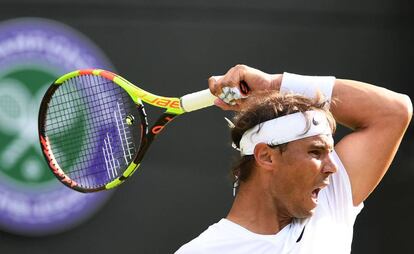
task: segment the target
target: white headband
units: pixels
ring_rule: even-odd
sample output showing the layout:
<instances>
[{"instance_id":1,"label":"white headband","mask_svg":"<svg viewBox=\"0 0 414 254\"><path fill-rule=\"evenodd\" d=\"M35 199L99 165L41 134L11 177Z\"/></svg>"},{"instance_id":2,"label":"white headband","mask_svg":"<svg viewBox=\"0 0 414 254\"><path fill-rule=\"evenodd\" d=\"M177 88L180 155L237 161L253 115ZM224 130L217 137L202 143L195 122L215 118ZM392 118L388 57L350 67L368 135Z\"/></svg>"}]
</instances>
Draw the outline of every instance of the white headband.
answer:
<instances>
[{"instance_id":1,"label":"white headband","mask_svg":"<svg viewBox=\"0 0 414 254\"><path fill-rule=\"evenodd\" d=\"M332 130L324 112L318 111L307 111L303 113L299 112L280 117L261 123L246 131L243 135L240 141L240 151L242 156L247 155L252 155L254 152L255 146L260 143L265 143L269 145L278 145L304 138L319 135L332 135ZM310 118L310 124L304 115L305 114ZM308 131L306 131L309 123L310 125Z\"/></svg>"}]
</instances>

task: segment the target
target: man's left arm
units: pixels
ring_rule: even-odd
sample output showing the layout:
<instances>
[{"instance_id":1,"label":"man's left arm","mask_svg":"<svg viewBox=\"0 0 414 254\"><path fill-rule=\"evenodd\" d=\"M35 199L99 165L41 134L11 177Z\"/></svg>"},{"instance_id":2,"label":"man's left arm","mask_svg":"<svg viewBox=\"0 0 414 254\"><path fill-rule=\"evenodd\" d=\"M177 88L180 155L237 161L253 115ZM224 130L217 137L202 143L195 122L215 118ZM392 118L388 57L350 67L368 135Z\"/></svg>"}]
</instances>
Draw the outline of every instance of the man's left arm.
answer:
<instances>
[{"instance_id":1,"label":"man's left arm","mask_svg":"<svg viewBox=\"0 0 414 254\"><path fill-rule=\"evenodd\" d=\"M344 137L335 147L337 153L345 167L349 176L351 182L353 202L355 206L364 201L380 182L388 169L397 151L412 116L412 105L408 96L390 91L386 89L361 82L341 79L336 79L332 97L334 102L331 107L331 111L338 122L354 130L352 133Z\"/></svg>"}]
</instances>

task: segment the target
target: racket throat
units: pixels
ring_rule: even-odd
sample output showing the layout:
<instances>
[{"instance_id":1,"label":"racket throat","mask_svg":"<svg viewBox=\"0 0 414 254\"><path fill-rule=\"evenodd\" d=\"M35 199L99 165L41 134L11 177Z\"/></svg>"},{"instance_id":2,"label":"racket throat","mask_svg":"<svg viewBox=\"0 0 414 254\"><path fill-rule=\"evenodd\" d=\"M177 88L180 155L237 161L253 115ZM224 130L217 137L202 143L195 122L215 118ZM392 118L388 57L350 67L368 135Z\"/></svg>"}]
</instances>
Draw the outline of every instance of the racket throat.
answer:
<instances>
[{"instance_id":1,"label":"racket throat","mask_svg":"<svg viewBox=\"0 0 414 254\"><path fill-rule=\"evenodd\" d=\"M151 128L149 134L151 135L152 133L153 138L161 132L168 123L174 119L177 115L175 114L168 113L164 113L154 124Z\"/></svg>"}]
</instances>

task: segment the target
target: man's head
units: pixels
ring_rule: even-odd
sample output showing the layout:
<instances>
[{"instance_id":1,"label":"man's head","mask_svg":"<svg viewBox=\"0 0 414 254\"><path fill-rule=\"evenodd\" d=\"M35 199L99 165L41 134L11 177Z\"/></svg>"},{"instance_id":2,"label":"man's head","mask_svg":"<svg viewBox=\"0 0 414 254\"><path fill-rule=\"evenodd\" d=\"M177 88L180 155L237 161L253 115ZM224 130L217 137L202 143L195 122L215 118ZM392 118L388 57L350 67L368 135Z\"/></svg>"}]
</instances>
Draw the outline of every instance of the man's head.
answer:
<instances>
[{"instance_id":1,"label":"man's head","mask_svg":"<svg viewBox=\"0 0 414 254\"><path fill-rule=\"evenodd\" d=\"M328 104L321 98L311 99L296 95L286 95L272 94L274 95L259 96L244 110L236 116L234 122L235 126L232 130L232 138L235 145L242 148L242 157L237 166L233 168L232 175L239 180L241 186L254 182L256 189L263 190L264 194L269 195L279 211L291 217L303 218L311 215L317 203L317 197L319 190L328 184L328 176L337 170L332 161L330 153L333 149L333 140L330 134L334 132L336 125L332 115L328 109ZM315 115L322 117L327 126L324 131L316 130ZM304 124L300 128L299 140L294 129L297 128L298 124ZM287 143L283 137L290 136ZM286 124L292 127L286 128Z\"/></svg>"}]
</instances>

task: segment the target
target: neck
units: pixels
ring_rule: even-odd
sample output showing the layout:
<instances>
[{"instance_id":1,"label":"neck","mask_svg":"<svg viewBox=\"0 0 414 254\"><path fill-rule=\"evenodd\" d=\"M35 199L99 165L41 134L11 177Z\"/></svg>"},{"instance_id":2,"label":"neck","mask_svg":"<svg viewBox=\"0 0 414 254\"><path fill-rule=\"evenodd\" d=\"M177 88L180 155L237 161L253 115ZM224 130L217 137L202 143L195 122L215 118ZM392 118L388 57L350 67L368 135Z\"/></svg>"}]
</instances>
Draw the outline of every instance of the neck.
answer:
<instances>
[{"instance_id":1,"label":"neck","mask_svg":"<svg viewBox=\"0 0 414 254\"><path fill-rule=\"evenodd\" d=\"M276 234L292 221L292 216L291 216L273 199L269 193L260 188L257 188L257 185L253 188L254 183L244 182L240 187L239 191L234 201L231 209L227 217L231 221L238 224L252 232L259 234Z\"/></svg>"}]
</instances>

